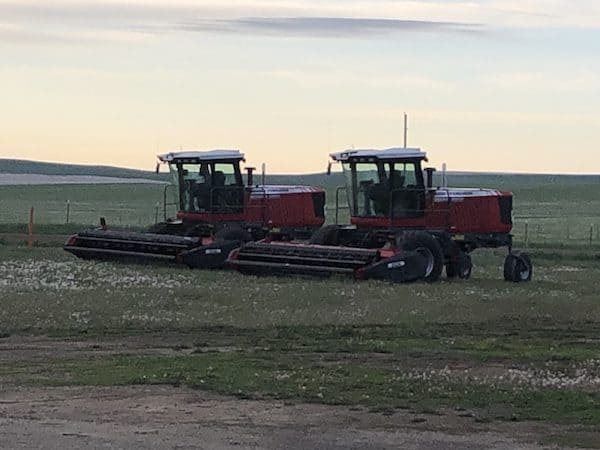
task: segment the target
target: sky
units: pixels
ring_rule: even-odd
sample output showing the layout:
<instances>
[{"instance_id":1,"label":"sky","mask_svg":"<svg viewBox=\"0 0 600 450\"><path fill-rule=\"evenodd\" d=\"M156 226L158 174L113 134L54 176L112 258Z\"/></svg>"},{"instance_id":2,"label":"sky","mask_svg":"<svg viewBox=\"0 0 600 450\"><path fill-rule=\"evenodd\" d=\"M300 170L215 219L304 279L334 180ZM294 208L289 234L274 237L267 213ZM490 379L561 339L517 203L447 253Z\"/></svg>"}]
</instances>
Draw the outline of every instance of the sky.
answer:
<instances>
[{"instance_id":1,"label":"sky","mask_svg":"<svg viewBox=\"0 0 600 450\"><path fill-rule=\"evenodd\" d=\"M0 1L0 157L153 169L156 154L182 149L241 148L250 166L265 163L270 173L304 173L325 171L330 152L354 148L385 148L403 145L403 112L409 115L408 145L426 150L433 167L446 163L449 170L555 173L600 173L600 4L595 0L394 0L231 0L225 1L96 0Z\"/></svg>"}]
</instances>

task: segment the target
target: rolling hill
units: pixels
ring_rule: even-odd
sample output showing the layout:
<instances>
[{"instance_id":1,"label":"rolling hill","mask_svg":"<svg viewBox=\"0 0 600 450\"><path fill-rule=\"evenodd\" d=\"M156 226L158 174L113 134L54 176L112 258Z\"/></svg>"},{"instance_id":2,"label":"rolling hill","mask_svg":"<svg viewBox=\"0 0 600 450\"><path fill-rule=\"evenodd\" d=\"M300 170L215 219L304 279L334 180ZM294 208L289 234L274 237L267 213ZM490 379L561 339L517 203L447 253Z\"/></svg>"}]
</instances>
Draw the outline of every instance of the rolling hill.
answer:
<instances>
[{"instance_id":1,"label":"rolling hill","mask_svg":"<svg viewBox=\"0 0 600 450\"><path fill-rule=\"evenodd\" d=\"M502 189L512 189L516 186L522 187L549 186L567 186L600 184L600 175L525 174L466 172L448 172L449 185L463 187L492 187ZM169 175L164 172L157 174L152 171L137 170L110 166L96 166L41 162L25 160L0 159L0 173L11 174L31 174L67 176L71 175L143 179L169 181ZM266 176L267 184L292 184L321 186L330 191L344 184L343 175L339 172L333 172L329 177L325 173L281 175L274 174ZM434 180L438 186L441 182L441 176L438 171ZM255 179L260 180L260 173Z\"/></svg>"}]
</instances>

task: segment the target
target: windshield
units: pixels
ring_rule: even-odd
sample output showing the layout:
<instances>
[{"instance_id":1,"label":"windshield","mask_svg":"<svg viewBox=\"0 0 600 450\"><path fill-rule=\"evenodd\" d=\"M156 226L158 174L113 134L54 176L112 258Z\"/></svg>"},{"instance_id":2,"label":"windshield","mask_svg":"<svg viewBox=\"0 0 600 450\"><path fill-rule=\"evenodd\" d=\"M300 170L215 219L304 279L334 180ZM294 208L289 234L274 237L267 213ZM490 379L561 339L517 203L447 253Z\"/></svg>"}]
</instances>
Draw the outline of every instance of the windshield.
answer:
<instances>
[{"instance_id":1,"label":"windshield","mask_svg":"<svg viewBox=\"0 0 600 450\"><path fill-rule=\"evenodd\" d=\"M239 212L243 210L243 194L244 190L238 161L234 162L206 162L191 164L177 164L171 166L171 171L179 186L180 200L180 207L182 211L195 212Z\"/></svg>"},{"instance_id":2,"label":"windshield","mask_svg":"<svg viewBox=\"0 0 600 450\"><path fill-rule=\"evenodd\" d=\"M350 211L353 216L370 217L389 217L391 212L395 218L408 215L411 208L418 209L420 203L417 198L424 190L423 180L420 174L420 161L394 162L377 161L373 162L353 161L344 163L343 167L346 183Z\"/></svg>"}]
</instances>

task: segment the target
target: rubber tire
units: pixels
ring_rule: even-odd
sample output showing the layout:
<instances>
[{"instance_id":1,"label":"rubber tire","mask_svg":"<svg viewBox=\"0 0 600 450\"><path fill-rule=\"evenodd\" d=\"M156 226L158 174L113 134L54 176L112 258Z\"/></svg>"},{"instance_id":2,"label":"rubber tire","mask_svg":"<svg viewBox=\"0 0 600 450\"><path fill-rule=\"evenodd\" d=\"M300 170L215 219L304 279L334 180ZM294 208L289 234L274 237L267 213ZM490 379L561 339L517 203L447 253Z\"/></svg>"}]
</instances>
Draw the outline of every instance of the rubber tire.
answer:
<instances>
[{"instance_id":1,"label":"rubber tire","mask_svg":"<svg viewBox=\"0 0 600 450\"><path fill-rule=\"evenodd\" d=\"M473 266L471 257L468 253L462 252L459 257L458 270L458 277L461 279L468 279L471 277L472 271Z\"/></svg>"},{"instance_id":2,"label":"rubber tire","mask_svg":"<svg viewBox=\"0 0 600 450\"><path fill-rule=\"evenodd\" d=\"M453 263L454 262L451 262L447 263L445 268L446 270L446 274L447 278L452 279L457 277L458 273L457 264Z\"/></svg>"},{"instance_id":3,"label":"rubber tire","mask_svg":"<svg viewBox=\"0 0 600 450\"><path fill-rule=\"evenodd\" d=\"M452 278L469 279L472 273L472 260L470 255L466 252L460 251L460 253L456 256L455 261L452 261L446 264L446 274L448 278Z\"/></svg>"},{"instance_id":4,"label":"rubber tire","mask_svg":"<svg viewBox=\"0 0 600 450\"><path fill-rule=\"evenodd\" d=\"M450 241L450 242L446 249L445 256L448 261L445 266L446 274L446 278L451 279L458 277L458 270L457 266L458 258L461 252L460 247L454 241Z\"/></svg>"},{"instance_id":5,"label":"rubber tire","mask_svg":"<svg viewBox=\"0 0 600 450\"><path fill-rule=\"evenodd\" d=\"M339 226L335 225L326 225L316 230L310 238L309 243L315 245L320 245L335 246L339 245Z\"/></svg>"},{"instance_id":6,"label":"rubber tire","mask_svg":"<svg viewBox=\"0 0 600 450\"><path fill-rule=\"evenodd\" d=\"M215 233L215 242L229 241L233 241L248 242L253 240L251 235L248 231L236 226L230 227L225 227L221 229Z\"/></svg>"},{"instance_id":7,"label":"rubber tire","mask_svg":"<svg viewBox=\"0 0 600 450\"><path fill-rule=\"evenodd\" d=\"M403 250L408 251L415 251L420 248L424 248L428 250L433 259L433 266L430 273L423 278L424 281L429 282L433 282L438 281L444 268L444 255L440 244L430 233L423 231L411 231L409 232L403 232L396 237L397 246Z\"/></svg>"},{"instance_id":8,"label":"rubber tire","mask_svg":"<svg viewBox=\"0 0 600 450\"><path fill-rule=\"evenodd\" d=\"M512 252L505 258L504 267L504 280L512 282L527 282L532 279L533 271L533 266L529 257L526 253L516 252Z\"/></svg>"}]
</instances>

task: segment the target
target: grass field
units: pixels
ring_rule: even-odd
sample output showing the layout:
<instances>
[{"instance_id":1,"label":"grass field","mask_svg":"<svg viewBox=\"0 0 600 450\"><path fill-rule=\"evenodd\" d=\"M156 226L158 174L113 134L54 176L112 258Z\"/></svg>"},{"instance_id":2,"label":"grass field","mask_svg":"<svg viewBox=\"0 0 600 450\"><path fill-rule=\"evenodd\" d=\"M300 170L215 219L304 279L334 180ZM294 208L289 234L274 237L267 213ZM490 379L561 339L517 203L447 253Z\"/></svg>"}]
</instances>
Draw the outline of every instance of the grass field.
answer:
<instances>
[{"instance_id":1,"label":"grass field","mask_svg":"<svg viewBox=\"0 0 600 450\"><path fill-rule=\"evenodd\" d=\"M0 381L28 385L121 385L154 384L182 385L245 398L269 398L364 407L391 414L399 409L437 415L446 410L459 410L480 422L509 421L539 421L579 427L583 434L573 434L566 443L589 446L589 436L600 432L600 304L595 281L600 277L600 250L584 249L574 257L569 249L538 250L534 281L528 284L508 284L501 280L502 255L491 251L476 253L474 275L472 280L423 284L393 285L381 282L356 282L345 279L315 280L243 277L237 273L186 270L173 266L125 265L79 261L57 248L22 248L7 246L1 248L0 279L0 336L9 341L13 336L46 335L53 350L38 358L10 355L0 368ZM133 349L112 353L99 351L113 342L126 342L131 336L160 342L152 352ZM84 354L59 350L64 343L93 341L98 351Z\"/></svg>"},{"instance_id":2,"label":"grass field","mask_svg":"<svg viewBox=\"0 0 600 450\"><path fill-rule=\"evenodd\" d=\"M0 187L2 210L0 233L23 233L28 204L36 207L37 233L60 236L43 241L45 246L28 249L7 238L0 241L0 346L8 350L0 368L0 383L24 386L61 386L180 385L241 398L282 399L288 402L311 402L359 407L388 415L400 410L433 416L454 410L478 423L535 422L558 428L543 439L544 444L600 447L600 299L595 281L600 278L600 241L594 227L590 245L590 226L600 224L600 202L595 185L575 182L537 184L525 179L514 187L517 241L524 247L524 226L528 224L528 249L535 263L534 281L527 284L508 284L501 280L502 252L480 251L474 253L475 268L472 280L423 284L393 285L382 282L356 282L341 278L322 280L244 277L232 272L193 271L173 266L125 265L80 261L59 249L62 235L97 222L99 215L118 225L140 228L155 221L156 203L162 201L162 186L136 185ZM39 354L20 350L20 338L42 336L46 350ZM63 225L65 200L71 200L71 225Z\"/></svg>"},{"instance_id":3,"label":"grass field","mask_svg":"<svg viewBox=\"0 0 600 450\"><path fill-rule=\"evenodd\" d=\"M35 222L40 225L37 230L43 233L46 225L62 225L67 221L67 201L69 201L69 222L84 227L98 224L100 217L105 217L111 226L142 228L163 219L163 185L54 185L50 186L0 186L0 230L25 232L30 206L35 207ZM600 243L600 198L597 193L598 184L586 184L587 178L580 183L570 182L558 183L549 178L543 178L535 182L525 178L517 178L517 184L510 185L509 181L499 181L496 176L483 177L458 177L451 185L472 186L490 186L514 192L514 233L518 242L537 244L579 244ZM335 213L335 189L329 185L332 181L323 176L309 180L301 177L274 177L274 182L287 183L304 183L327 186L328 220L333 221ZM171 217L176 213L174 205L168 205L167 216ZM172 202L173 189L168 194L168 201ZM340 220L345 221L345 211L341 211Z\"/></svg>"}]
</instances>

